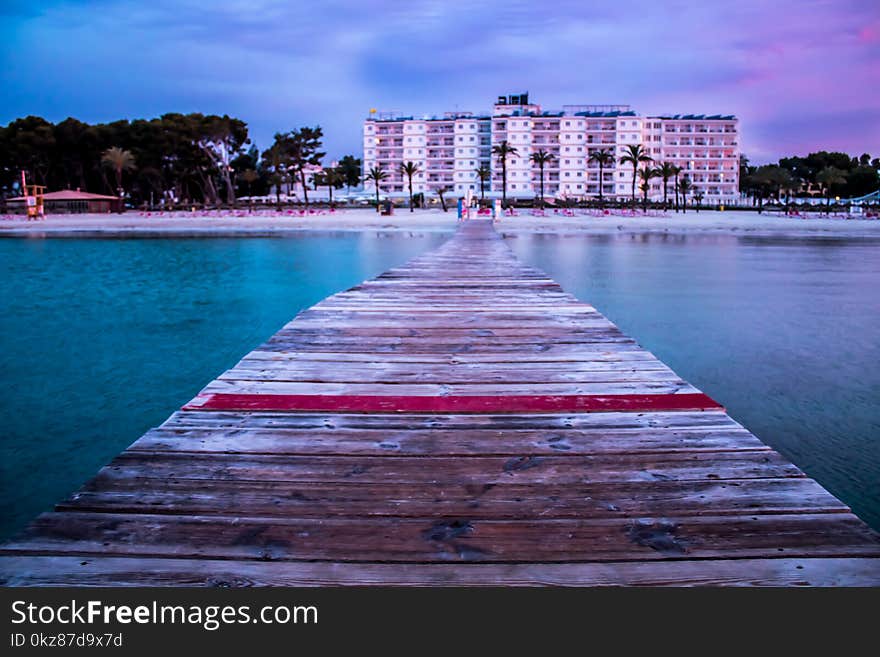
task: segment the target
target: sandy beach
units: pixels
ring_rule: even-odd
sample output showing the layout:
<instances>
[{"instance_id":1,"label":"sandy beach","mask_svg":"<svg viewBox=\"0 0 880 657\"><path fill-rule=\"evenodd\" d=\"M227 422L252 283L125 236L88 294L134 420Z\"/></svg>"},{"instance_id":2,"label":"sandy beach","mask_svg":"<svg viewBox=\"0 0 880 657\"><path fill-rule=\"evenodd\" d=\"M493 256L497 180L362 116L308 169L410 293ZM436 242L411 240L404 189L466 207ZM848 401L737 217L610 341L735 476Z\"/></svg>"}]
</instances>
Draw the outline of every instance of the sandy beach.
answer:
<instances>
[{"instance_id":1,"label":"sandy beach","mask_svg":"<svg viewBox=\"0 0 880 657\"><path fill-rule=\"evenodd\" d=\"M252 213L146 213L53 215L39 221L27 221L20 217L0 218L0 237L145 237L274 236L303 231L394 231L449 232L457 226L456 212L437 209L418 210L412 213L398 208L392 216L382 216L369 209L342 209L334 212L320 211L307 215L263 211ZM521 209L516 216L506 216L495 225L505 233L650 234L721 234L767 236L836 236L880 238L880 220L833 217L803 218L747 211L690 211L685 214L613 214L594 216L578 210L574 217L547 211L543 217Z\"/></svg>"}]
</instances>

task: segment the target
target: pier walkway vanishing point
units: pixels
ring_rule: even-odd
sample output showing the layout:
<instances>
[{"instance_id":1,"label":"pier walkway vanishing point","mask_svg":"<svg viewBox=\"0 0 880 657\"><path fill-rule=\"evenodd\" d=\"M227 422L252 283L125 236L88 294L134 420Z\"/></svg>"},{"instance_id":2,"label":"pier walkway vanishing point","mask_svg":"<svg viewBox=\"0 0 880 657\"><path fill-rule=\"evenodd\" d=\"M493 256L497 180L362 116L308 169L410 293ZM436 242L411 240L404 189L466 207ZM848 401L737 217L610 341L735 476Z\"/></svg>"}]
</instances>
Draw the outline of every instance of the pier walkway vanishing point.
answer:
<instances>
[{"instance_id":1,"label":"pier walkway vanishing point","mask_svg":"<svg viewBox=\"0 0 880 657\"><path fill-rule=\"evenodd\" d=\"M728 416L718 404L687 383L589 305L574 298L544 273L519 262L487 221L471 221L441 247L307 309L161 425L142 436L81 489L0 548L0 583L15 585L321 585L325 584L634 585L855 585L880 584L880 539L847 507Z\"/></svg>"}]
</instances>

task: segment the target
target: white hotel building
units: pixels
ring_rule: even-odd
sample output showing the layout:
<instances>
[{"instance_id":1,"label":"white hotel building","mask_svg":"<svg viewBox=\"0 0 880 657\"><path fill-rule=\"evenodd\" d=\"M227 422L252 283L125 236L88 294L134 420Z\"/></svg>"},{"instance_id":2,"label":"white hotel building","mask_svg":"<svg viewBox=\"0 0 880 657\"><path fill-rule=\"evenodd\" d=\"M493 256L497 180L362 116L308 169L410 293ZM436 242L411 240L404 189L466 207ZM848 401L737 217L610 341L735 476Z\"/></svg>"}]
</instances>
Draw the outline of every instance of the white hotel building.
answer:
<instances>
[{"instance_id":1,"label":"white hotel building","mask_svg":"<svg viewBox=\"0 0 880 657\"><path fill-rule=\"evenodd\" d=\"M480 183L475 171L482 166L492 169L491 183L486 183L486 192L499 196L502 186L500 161L491 152L491 147L505 140L519 152L508 158L507 196L511 198L535 197L539 192L540 172L529 156L542 148L554 156L544 170L544 192L546 197L585 199L599 196L599 166L589 160L590 153L605 148L614 154L614 164L603 169L603 193L606 198L630 198L633 166L618 163L628 145L642 144L657 166L663 162L673 163L703 194L703 203L732 203L738 199L739 154L738 121L733 115L702 115L639 116L626 105L565 105L561 111L543 111L539 105L529 103L528 94L499 97L491 114L477 115L467 112L449 112L440 117L408 117L374 112L364 123L364 172L380 166L388 175L380 190L392 197L407 193L407 180L399 171L401 163L411 161L418 165L420 173L413 177L413 192L431 194L444 187L451 197L463 196L469 188L479 195ZM649 197L655 200L663 199L662 180L654 178ZM375 190L368 181L365 189Z\"/></svg>"}]
</instances>

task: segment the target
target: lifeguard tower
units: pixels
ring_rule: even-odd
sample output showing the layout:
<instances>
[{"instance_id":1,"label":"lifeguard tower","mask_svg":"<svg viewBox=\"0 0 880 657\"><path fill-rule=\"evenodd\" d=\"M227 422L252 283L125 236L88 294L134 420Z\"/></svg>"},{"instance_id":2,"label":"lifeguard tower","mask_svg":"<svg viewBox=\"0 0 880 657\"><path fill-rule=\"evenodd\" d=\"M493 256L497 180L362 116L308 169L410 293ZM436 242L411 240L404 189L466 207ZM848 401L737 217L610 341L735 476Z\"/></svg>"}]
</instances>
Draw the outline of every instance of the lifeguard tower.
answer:
<instances>
[{"instance_id":1,"label":"lifeguard tower","mask_svg":"<svg viewBox=\"0 0 880 657\"><path fill-rule=\"evenodd\" d=\"M41 185L26 185L25 171L22 171L21 179L22 181L22 190L25 201L27 217L28 220L39 220L45 218L44 201L44 196L46 187Z\"/></svg>"}]
</instances>

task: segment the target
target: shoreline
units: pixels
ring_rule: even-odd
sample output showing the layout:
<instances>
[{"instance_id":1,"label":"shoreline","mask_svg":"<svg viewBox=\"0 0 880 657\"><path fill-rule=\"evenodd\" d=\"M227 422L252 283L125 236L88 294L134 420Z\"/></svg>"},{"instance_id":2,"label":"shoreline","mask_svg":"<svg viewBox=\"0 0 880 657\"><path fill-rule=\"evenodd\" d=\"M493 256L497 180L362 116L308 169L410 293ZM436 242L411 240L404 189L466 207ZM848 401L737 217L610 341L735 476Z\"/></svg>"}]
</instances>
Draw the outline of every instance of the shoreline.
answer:
<instances>
[{"instance_id":1,"label":"shoreline","mask_svg":"<svg viewBox=\"0 0 880 657\"><path fill-rule=\"evenodd\" d=\"M117 215L54 215L39 221L0 219L0 237L33 239L56 238L256 238L293 237L316 232L452 233L458 225L456 211L422 210L411 213L403 209L390 216L380 216L368 209L343 209L331 214L318 214L303 216L280 214L221 216L205 214L165 216L150 216L134 212ZM839 238L880 240L880 220L872 219L813 218L807 219L746 211L703 211L684 214L660 213L646 215L566 216L549 213L543 217L525 213L503 218L495 228L505 235L534 234L617 236L640 235L674 235L794 238Z\"/></svg>"}]
</instances>

